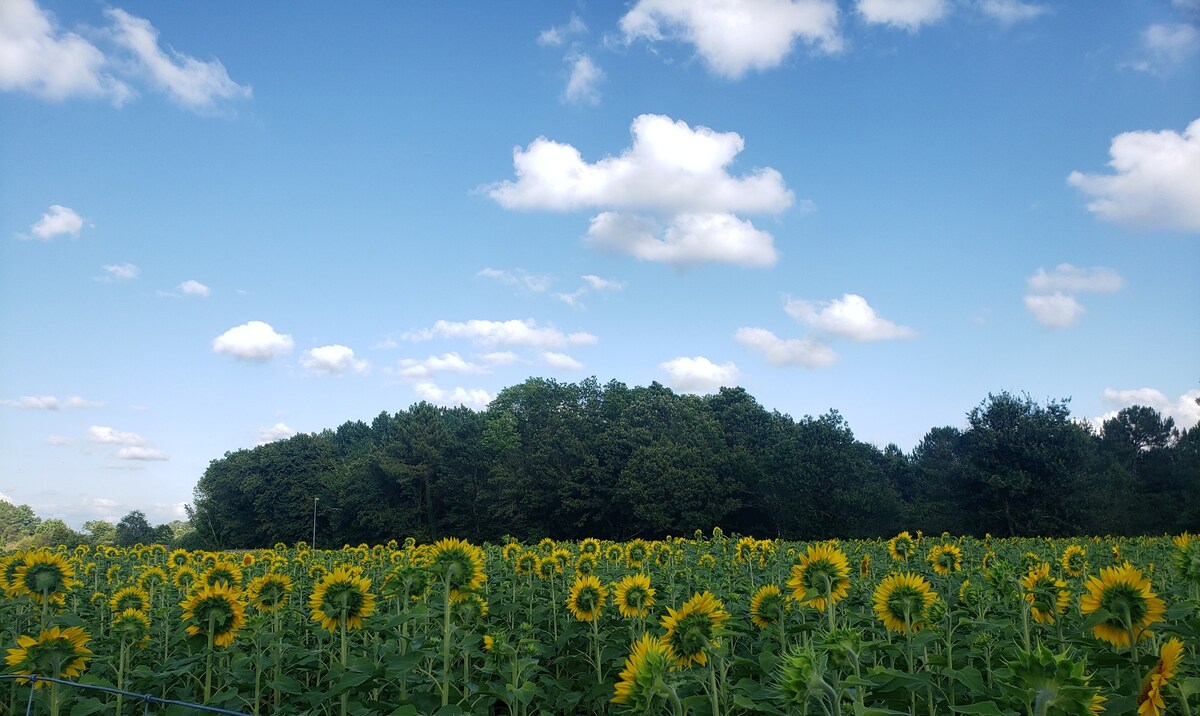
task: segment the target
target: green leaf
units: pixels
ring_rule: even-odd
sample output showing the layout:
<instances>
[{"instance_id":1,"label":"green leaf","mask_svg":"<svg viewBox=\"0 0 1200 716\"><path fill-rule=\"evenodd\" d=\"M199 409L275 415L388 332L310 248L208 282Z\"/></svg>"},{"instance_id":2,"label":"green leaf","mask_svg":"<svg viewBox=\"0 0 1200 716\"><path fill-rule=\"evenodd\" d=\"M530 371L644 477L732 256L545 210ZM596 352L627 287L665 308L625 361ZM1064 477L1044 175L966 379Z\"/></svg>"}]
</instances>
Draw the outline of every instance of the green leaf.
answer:
<instances>
[{"instance_id":1,"label":"green leaf","mask_svg":"<svg viewBox=\"0 0 1200 716\"><path fill-rule=\"evenodd\" d=\"M95 697L80 700L70 711L70 716L87 716L91 714L108 712L109 707Z\"/></svg>"},{"instance_id":2,"label":"green leaf","mask_svg":"<svg viewBox=\"0 0 1200 716\"><path fill-rule=\"evenodd\" d=\"M953 711L962 714L975 714L985 716L1005 716L1005 712L1001 710L993 701L988 701L968 705L956 706Z\"/></svg>"}]
</instances>

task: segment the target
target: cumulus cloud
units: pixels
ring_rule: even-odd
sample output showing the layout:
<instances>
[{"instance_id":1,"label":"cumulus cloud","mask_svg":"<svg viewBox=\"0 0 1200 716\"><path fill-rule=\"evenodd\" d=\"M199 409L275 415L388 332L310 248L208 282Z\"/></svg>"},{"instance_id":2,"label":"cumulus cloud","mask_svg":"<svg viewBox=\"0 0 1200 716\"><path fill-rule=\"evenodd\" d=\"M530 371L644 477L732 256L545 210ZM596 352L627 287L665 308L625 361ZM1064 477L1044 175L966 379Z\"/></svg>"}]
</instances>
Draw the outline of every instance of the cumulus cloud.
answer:
<instances>
[{"instance_id":1,"label":"cumulus cloud","mask_svg":"<svg viewBox=\"0 0 1200 716\"><path fill-rule=\"evenodd\" d=\"M1035 274L1027 279L1027 286L1032 293L1050 293L1058 291L1070 293L1109 293L1119 291L1123 286L1123 279L1115 270L1104 267L1077 267L1067 263L1061 263L1051 273L1040 267Z\"/></svg>"},{"instance_id":2,"label":"cumulus cloud","mask_svg":"<svg viewBox=\"0 0 1200 716\"><path fill-rule=\"evenodd\" d=\"M258 429L258 439L256 444L261 446L273 442L289 438L297 433L296 431L282 422L279 422L270 427L266 427Z\"/></svg>"},{"instance_id":3,"label":"cumulus cloud","mask_svg":"<svg viewBox=\"0 0 1200 716\"><path fill-rule=\"evenodd\" d=\"M233 81L220 61L214 59L206 62L174 50L168 55L159 47L158 32L150 22L115 8L104 11L113 24L112 28L115 41L134 55L141 69L157 87L178 104L188 109L206 111L214 108L218 100L249 97L252 90Z\"/></svg>"},{"instance_id":4,"label":"cumulus cloud","mask_svg":"<svg viewBox=\"0 0 1200 716\"><path fill-rule=\"evenodd\" d=\"M1050 328L1064 328L1073 325L1085 311L1084 307L1080 304L1074 296L1056 292L1049 295L1027 295L1024 299L1025 306L1039 323Z\"/></svg>"},{"instance_id":5,"label":"cumulus cloud","mask_svg":"<svg viewBox=\"0 0 1200 716\"><path fill-rule=\"evenodd\" d=\"M1140 42L1141 58L1128 65L1137 70L1154 74L1164 74L1184 65L1200 52L1200 30L1189 24L1152 24L1140 34Z\"/></svg>"},{"instance_id":6,"label":"cumulus cloud","mask_svg":"<svg viewBox=\"0 0 1200 716\"><path fill-rule=\"evenodd\" d=\"M565 333L553 327L540 327L534 319L514 319L505 321L471 320L465 322L437 321L432 327L410 332L403 336L408 340L420 341L435 338L462 338L481 345L513 345L537 348L551 348L575 345L589 345L598 342L597 336L585 332Z\"/></svg>"},{"instance_id":7,"label":"cumulus cloud","mask_svg":"<svg viewBox=\"0 0 1200 716\"><path fill-rule=\"evenodd\" d=\"M94 280L102 282L122 282L134 279L139 275L140 271L139 267L131 263L126 262L121 264L113 264L105 265L101 267L105 273Z\"/></svg>"},{"instance_id":8,"label":"cumulus cloud","mask_svg":"<svg viewBox=\"0 0 1200 716\"><path fill-rule=\"evenodd\" d=\"M1200 119L1196 119L1182 134L1169 130L1159 131L1133 131L1120 134L1113 139L1110 149L1112 174L1086 174L1073 170L1067 182L1093 199L1087 205L1088 210L1107 220L1139 228L1179 230L1189 232L1200 232Z\"/></svg>"},{"instance_id":9,"label":"cumulus cloud","mask_svg":"<svg viewBox=\"0 0 1200 716\"><path fill-rule=\"evenodd\" d=\"M445 390L430 382L418 382L413 386L414 390L421 399L431 403L449 406L462 405L476 409L486 408L493 398L485 389L465 389L459 386L450 391Z\"/></svg>"},{"instance_id":10,"label":"cumulus cloud","mask_svg":"<svg viewBox=\"0 0 1200 716\"><path fill-rule=\"evenodd\" d=\"M489 372L486 367L472 363L464 359L456 352L449 352L439 356L430 356L424 360L410 359L404 359L400 361L400 370L396 371L400 376L408 378L427 378L439 373L472 374L481 374Z\"/></svg>"},{"instance_id":11,"label":"cumulus cloud","mask_svg":"<svg viewBox=\"0 0 1200 716\"><path fill-rule=\"evenodd\" d=\"M557 370L576 371L584 369L583 364L565 353L546 351L542 351L541 356L542 363Z\"/></svg>"},{"instance_id":12,"label":"cumulus cloud","mask_svg":"<svg viewBox=\"0 0 1200 716\"><path fill-rule=\"evenodd\" d=\"M354 350L346 346L337 344L313 348L305 352L300 359L301 365L311 373L323 373L331 375L340 375L347 372L363 375L369 371L369 361L355 358Z\"/></svg>"},{"instance_id":13,"label":"cumulus cloud","mask_svg":"<svg viewBox=\"0 0 1200 716\"><path fill-rule=\"evenodd\" d=\"M215 352L227 354L243 360L255 362L265 362L271 359L288 353L292 350L294 342L291 336L277 333L270 324L260 321L251 321L230 329L213 340L213 348Z\"/></svg>"},{"instance_id":14,"label":"cumulus cloud","mask_svg":"<svg viewBox=\"0 0 1200 716\"><path fill-rule=\"evenodd\" d=\"M659 367L668 375L667 383L677 391L702 394L715 392L721 387L735 387L740 377L740 373L733 361L718 365L703 356L680 357L661 363Z\"/></svg>"},{"instance_id":15,"label":"cumulus cloud","mask_svg":"<svg viewBox=\"0 0 1200 716\"><path fill-rule=\"evenodd\" d=\"M93 425L88 428L86 435L88 441L101 444L108 444L130 446L145 446L146 440L136 433L119 431L111 427Z\"/></svg>"},{"instance_id":16,"label":"cumulus cloud","mask_svg":"<svg viewBox=\"0 0 1200 716\"><path fill-rule=\"evenodd\" d=\"M40 8L34 0L4 0L0 5L0 90L28 92L45 99L60 101L72 97L94 97L107 98L115 105L121 105L136 94L129 86L106 71L107 59L102 51L78 34L61 29L52 15Z\"/></svg>"},{"instance_id":17,"label":"cumulus cloud","mask_svg":"<svg viewBox=\"0 0 1200 716\"><path fill-rule=\"evenodd\" d=\"M570 37L585 33L587 29L585 24L577 15L572 15L569 21L564 25L548 28L540 33L537 40L539 45L551 47L558 47L563 45Z\"/></svg>"},{"instance_id":18,"label":"cumulus cloud","mask_svg":"<svg viewBox=\"0 0 1200 716\"><path fill-rule=\"evenodd\" d=\"M1200 397L1200 390L1193 389L1186 392L1178 398L1173 400L1157 389L1147 388L1119 390L1107 388L1103 391L1102 400L1114 409L1094 421L1098 425L1111 418L1116 416L1120 409L1137 405L1153 408L1163 415L1174 419L1177 427L1181 429L1188 429L1200 423L1200 405L1196 402Z\"/></svg>"},{"instance_id":19,"label":"cumulus cloud","mask_svg":"<svg viewBox=\"0 0 1200 716\"><path fill-rule=\"evenodd\" d=\"M665 228L651 218L613 212L604 212L592 218L585 240L588 244L598 249L627 254L640 260L661 262L680 267L692 266L705 263L724 263L757 268L773 266L779 258L771 235L754 227L751 222L726 213L680 214Z\"/></svg>"},{"instance_id":20,"label":"cumulus cloud","mask_svg":"<svg viewBox=\"0 0 1200 716\"><path fill-rule=\"evenodd\" d=\"M57 396L50 395L46 396L22 396L16 399L10 399L0 400L0 404L10 407L25 409L50 410L86 408L97 408L105 406L103 402L87 400L78 396L73 396L60 400Z\"/></svg>"},{"instance_id":21,"label":"cumulus cloud","mask_svg":"<svg viewBox=\"0 0 1200 716\"><path fill-rule=\"evenodd\" d=\"M569 102L579 104L598 104L600 99L598 85L604 78L604 73L587 54L582 54L565 58L571 64L571 73L564 91L564 99Z\"/></svg>"},{"instance_id":22,"label":"cumulus cloud","mask_svg":"<svg viewBox=\"0 0 1200 716\"><path fill-rule=\"evenodd\" d=\"M749 327L744 327L737 330L734 337L737 342L762 354L770 364L780 366L798 365L813 368L831 365L837 360L837 355L830 347L811 339L781 339L768 329Z\"/></svg>"},{"instance_id":23,"label":"cumulus cloud","mask_svg":"<svg viewBox=\"0 0 1200 716\"><path fill-rule=\"evenodd\" d=\"M122 447L116 452L115 457L124 460L147 461L165 461L169 459L168 455L160 450L152 448L136 446Z\"/></svg>"},{"instance_id":24,"label":"cumulus cloud","mask_svg":"<svg viewBox=\"0 0 1200 716\"><path fill-rule=\"evenodd\" d=\"M521 287L532 292L543 292L547 290L553 281L550 277L542 275L533 275L522 269L508 270L487 267L477 272L476 276L496 280L507 285L512 285Z\"/></svg>"},{"instance_id":25,"label":"cumulus cloud","mask_svg":"<svg viewBox=\"0 0 1200 716\"><path fill-rule=\"evenodd\" d=\"M844 47L838 26L838 8L835 0L639 0L620 20L620 28L627 43L639 40L658 42L669 40L684 42L693 46L712 72L722 77L737 80L752 70L766 70L779 66L790 53L797 39L824 53L837 53Z\"/></svg>"},{"instance_id":26,"label":"cumulus cloud","mask_svg":"<svg viewBox=\"0 0 1200 716\"><path fill-rule=\"evenodd\" d=\"M1015 0L984 0L980 5L980 10L987 16L1007 26L1020 22L1034 19L1048 12L1048 8L1044 6Z\"/></svg>"},{"instance_id":27,"label":"cumulus cloud","mask_svg":"<svg viewBox=\"0 0 1200 716\"><path fill-rule=\"evenodd\" d=\"M858 11L868 23L888 25L914 32L924 25L939 21L949 12L948 0L858 0L857 5Z\"/></svg>"},{"instance_id":28,"label":"cumulus cloud","mask_svg":"<svg viewBox=\"0 0 1200 716\"><path fill-rule=\"evenodd\" d=\"M915 332L909 328L897 325L879 316L861 295L846 293L839 299L821 302L802 300L788 300L785 304L785 311L797 320L819 330L856 341L872 341L908 338L915 336Z\"/></svg>"},{"instance_id":29,"label":"cumulus cloud","mask_svg":"<svg viewBox=\"0 0 1200 716\"><path fill-rule=\"evenodd\" d=\"M211 292L209 287L195 280L190 279L180 284L177 289L181 294L202 297L208 297Z\"/></svg>"},{"instance_id":30,"label":"cumulus cloud","mask_svg":"<svg viewBox=\"0 0 1200 716\"><path fill-rule=\"evenodd\" d=\"M67 207L55 204L50 206L48 211L36 222L30 226L30 233L36 238L43 241L49 241L60 235L70 235L74 238L78 238L83 225L83 219L73 210ZM29 238L24 235L18 233L18 238Z\"/></svg>"}]
</instances>

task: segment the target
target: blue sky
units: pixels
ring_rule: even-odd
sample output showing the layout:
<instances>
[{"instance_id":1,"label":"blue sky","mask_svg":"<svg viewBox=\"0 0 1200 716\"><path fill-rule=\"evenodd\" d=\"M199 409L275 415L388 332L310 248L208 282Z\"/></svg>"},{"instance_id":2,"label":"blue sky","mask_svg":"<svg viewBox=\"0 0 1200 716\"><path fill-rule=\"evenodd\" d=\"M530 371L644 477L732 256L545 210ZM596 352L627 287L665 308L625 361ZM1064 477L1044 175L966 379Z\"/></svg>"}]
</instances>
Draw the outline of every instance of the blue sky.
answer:
<instances>
[{"instance_id":1,"label":"blue sky","mask_svg":"<svg viewBox=\"0 0 1200 716\"><path fill-rule=\"evenodd\" d=\"M501 389L532 376L663 384L701 394L740 384L769 408L798 417L839 410L860 439L910 450L931 427L957 424L992 391L1026 392L1040 401L1070 397L1074 416L1091 421L1132 403L1152 405L1187 426L1200 420L1200 34L1200 6L1193 0L1094 3L1002 0L644 0L632 2L428 3L347 4L86 2L0 0L0 409L0 496L75 525L141 508L155 522L177 518L208 463L228 451L406 408L419 400L481 408Z\"/></svg>"}]
</instances>

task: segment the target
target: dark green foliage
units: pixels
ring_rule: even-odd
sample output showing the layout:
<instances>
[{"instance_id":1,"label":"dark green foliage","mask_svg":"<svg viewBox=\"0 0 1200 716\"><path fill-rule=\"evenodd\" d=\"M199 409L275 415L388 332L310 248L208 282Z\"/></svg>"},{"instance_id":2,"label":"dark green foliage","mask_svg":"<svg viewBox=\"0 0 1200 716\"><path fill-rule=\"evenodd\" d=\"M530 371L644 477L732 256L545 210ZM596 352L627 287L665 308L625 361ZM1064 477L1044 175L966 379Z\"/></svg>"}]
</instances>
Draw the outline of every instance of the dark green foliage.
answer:
<instances>
[{"instance_id":1,"label":"dark green foliage","mask_svg":"<svg viewBox=\"0 0 1200 716\"><path fill-rule=\"evenodd\" d=\"M329 547L413 537L423 541L451 535L478 541L518 538L658 538L717 527L744 534L806 539L890 535L900 530L1007 535L1157 532L1194 528L1200 511L1200 428L1180 433L1148 407L1124 410L1098 433L1070 418L1066 400L1040 404L1025 395L994 394L969 413L965 428L933 428L908 456L893 444L881 449L858 440L838 412L799 419L766 410L742 388L726 389L709 396L680 395L659 384L632 388L615 381L602 386L593 378L574 384L536 378L502 390L485 412L419 403L404 411L246 450L213 461L196 487L190 542L216 547L254 547L312 539L314 497L318 545Z\"/></svg>"}]
</instances>

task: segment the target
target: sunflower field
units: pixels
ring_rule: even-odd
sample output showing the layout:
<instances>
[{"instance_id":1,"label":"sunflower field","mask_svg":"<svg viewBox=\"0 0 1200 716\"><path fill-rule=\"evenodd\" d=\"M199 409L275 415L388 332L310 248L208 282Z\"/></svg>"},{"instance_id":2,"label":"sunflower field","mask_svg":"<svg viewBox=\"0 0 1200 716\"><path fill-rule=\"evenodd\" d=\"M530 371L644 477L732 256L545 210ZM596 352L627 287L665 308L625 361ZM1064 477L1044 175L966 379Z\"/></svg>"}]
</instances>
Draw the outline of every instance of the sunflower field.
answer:
<instances>
[{"instance_id":1,"label":"sunflower field","mask_svg":"<svg viewBox=\"0 0 1200 716\"><path fill-rule=\"evenodd\" d=\"M798 543L731 536L716 531L660 541L472 544L454 538L315 551L304 544L238 552L169 552L164 547L40 549L0 557L0 631L8 676L38 675L254 714L772 714L1001 714L1200 714L1200 540L1185 534L1171 538L983 539L902 533L890 539ZM144 713L145 705L136 698L19 678L0 680L0 713L22 713L31 696L38 714ZM182 706L159 706L156 713L196 713Z\"/></svg>"}]
</instances>

